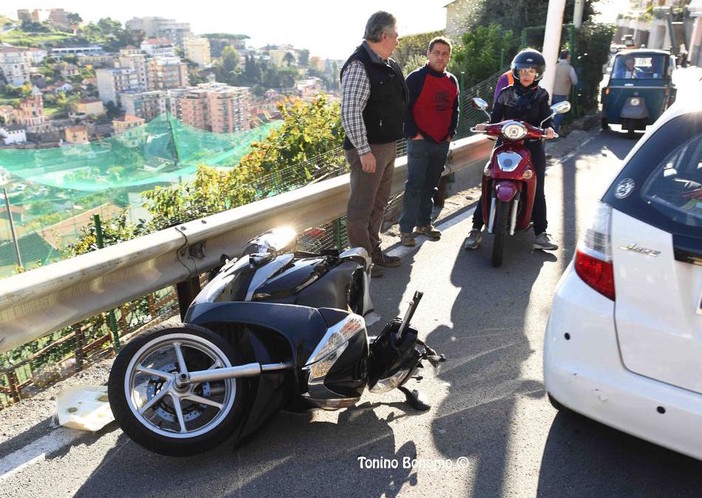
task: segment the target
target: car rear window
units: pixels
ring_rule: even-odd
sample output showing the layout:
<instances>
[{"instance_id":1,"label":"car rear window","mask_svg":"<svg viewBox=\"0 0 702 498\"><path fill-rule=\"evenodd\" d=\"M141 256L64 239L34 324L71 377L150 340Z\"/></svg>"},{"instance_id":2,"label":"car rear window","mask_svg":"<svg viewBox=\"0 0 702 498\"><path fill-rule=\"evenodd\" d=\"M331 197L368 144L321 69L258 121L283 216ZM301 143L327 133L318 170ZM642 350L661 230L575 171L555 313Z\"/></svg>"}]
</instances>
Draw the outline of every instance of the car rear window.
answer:
<instances>
[{"instance_id":1,"label":"car rear window","mask_svg":"<svg viewBox=\"0 0 702 498\"><path fill-rule=\"evenodd\" d=\"M702 225L702 113L693 113L672 119L649 138L623 168L602 200L615 208L645 222L669 232L700 236Z\"/></svg>"}]
</instances>

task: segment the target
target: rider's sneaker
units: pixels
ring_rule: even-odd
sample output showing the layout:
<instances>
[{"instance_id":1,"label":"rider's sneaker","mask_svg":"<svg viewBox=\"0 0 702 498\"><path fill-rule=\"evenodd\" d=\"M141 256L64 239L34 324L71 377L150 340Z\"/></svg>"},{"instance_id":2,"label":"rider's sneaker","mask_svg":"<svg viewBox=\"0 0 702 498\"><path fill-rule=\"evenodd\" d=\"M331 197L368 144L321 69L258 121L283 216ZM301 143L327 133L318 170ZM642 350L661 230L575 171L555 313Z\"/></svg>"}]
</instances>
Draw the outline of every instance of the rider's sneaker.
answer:
<instances>
[{"instance_id":1,"label":"rider's sneaker","mask_svg":"<svg viewBox=\"0 0 702 498\"><path fill-rule=\"evenodd\" d=\"M400 241L403 246L405 246L412 247L416 245L416 240L413 234L411 233L401 233L400 237Z\"/></svg>"},{"instance_id":2,"label":"rider's sneaker","mask_svg":"<svg viewBox=\"0 0 702 498\"><path fill-rule=\"evenodd\" d=\"M373 264L371 268L371 278L378 278L383 276L383 272L381 268L377 265Z\"/></svg>"},{"instance_id":3,"label":"rider's sneaker","mask_svg":"<svg viewBox=\"0 0 702 498\"><path fill-rule=\"evenodd\" d=\"M482 234L481 230L477 229L472 229L469 234L469 235L465 240L463 248L467 250L477 249L480 244L482 240Z\"/></svg>"},{"instance_id":4,"label":"rider's sneaker","mask_svg":"<svg viewBox=\"0 0 702 498\"><path fill-rule=\"evenodd\" d=\"M557 250L558 246L550 240L550 236L545 232L541 232L543 233L537 235L533 247L535 249L539 249L548 251Z\"/></svg>"},{"instance_id":5,"label":"rider's sneaker","mask_svg":"<svg viewBox=\"0 0 702 498\"><path fill-rule=\"evenodd\" d=\"M415 231L417 234L421 234L426 236L429 238L437 240L441 237L441 231L435 228L433 225L430 224L425 226L418 226Z\"/></svg>"}]
</instances>

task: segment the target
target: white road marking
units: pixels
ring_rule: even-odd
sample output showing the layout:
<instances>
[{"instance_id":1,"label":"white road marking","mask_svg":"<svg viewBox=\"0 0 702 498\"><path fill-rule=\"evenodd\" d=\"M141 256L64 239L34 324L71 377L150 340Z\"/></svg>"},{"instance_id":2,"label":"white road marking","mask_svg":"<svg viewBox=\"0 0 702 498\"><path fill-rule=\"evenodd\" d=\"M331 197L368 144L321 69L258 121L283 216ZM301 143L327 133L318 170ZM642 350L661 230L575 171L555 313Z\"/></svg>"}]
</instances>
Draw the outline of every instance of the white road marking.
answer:
<instances>
[{"instance_id":1,"label":"white road marking","mask_svg":"<svg viewBox=\"0 0 702 498\"><path fill-rule=\"evenodd\" d=\"M30 465L44 461L47 455L60 450L69 445L83 434L81 431L59 427L48 434L36 440L30 444L0 459L0 483L6 479Z\"/></svg>"}]
</instances>

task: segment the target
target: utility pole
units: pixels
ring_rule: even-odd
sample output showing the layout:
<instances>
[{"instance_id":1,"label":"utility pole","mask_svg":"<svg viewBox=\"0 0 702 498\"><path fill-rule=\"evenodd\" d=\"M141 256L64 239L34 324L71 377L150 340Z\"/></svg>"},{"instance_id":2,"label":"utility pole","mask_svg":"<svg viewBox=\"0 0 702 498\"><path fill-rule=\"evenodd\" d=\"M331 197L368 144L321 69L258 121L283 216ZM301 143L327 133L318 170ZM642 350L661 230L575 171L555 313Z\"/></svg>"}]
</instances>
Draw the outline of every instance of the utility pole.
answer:
<instances>
[{"instance_id":1,"label":"utility pole","mask_svg":"<svg viewBox=\"0 0 702 498\"><path fill-rule=\"evenodd\" d=\"M582 23L583 12L584 6L584 0L575 0L573 15L573 24L576 29L581 27Z\"/></svg>"},{"instance_id":2,"label":"utility pole","mask_svg":"<svg viewBox=\"0 0 702 498\"><path fill-rule=\"evenodd\" d=\"M543 47L542 52L546 62L546 70L540 85L552 95L555 78L555 67L557 62L560 45L562 26L566 0L550 0L548 8Z\"/></svg>"}]
</instances>

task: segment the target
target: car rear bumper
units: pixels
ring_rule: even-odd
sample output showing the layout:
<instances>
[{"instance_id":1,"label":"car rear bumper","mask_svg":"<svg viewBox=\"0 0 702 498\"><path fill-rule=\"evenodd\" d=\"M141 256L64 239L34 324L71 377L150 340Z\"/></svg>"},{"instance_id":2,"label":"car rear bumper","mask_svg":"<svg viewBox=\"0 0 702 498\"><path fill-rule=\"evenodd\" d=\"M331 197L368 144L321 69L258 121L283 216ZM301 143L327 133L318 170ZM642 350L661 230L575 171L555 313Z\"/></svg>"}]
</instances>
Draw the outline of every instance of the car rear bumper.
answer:
<instances>
[{"instance_id":1,"label":"car rear bumper","mask_svg":"<svg viewBox=\"0 0 702 498\"><path fill-rule=\"evenodd\" d=\"M562 278L555 295L546 332L544 352L544 379L547 392L565 407L600 422L640 438L698 459L702 459L702 431L697 430L702 422L702 396L628 371L621 362L614 323L614 303L590 288L577 276L571 264Z\"/></svg>"}]
</instances>

